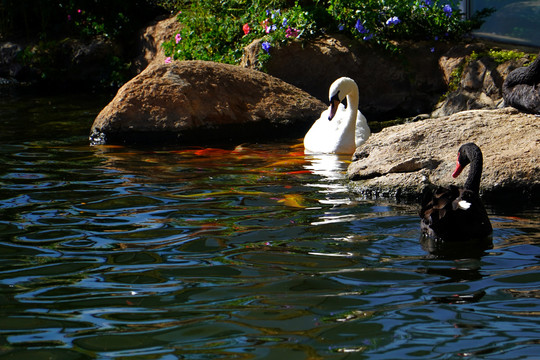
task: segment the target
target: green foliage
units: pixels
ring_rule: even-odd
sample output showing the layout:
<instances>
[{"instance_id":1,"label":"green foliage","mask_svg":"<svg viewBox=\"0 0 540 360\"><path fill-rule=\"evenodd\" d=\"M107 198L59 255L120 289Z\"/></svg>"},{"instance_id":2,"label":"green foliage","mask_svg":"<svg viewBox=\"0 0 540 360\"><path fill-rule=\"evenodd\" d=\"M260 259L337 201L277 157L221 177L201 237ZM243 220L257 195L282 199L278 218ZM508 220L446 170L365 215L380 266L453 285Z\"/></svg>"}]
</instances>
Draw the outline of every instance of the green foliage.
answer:
<instances>
[{"instance_id":1,"label":"green foliage","mask_svg":"<svg viewBox=\"0 0 540 360\"><path fill-rule=\"evenodd\" d=\"M146 22L165 10L158 5L158 0L134 0L130 1L118 0L2 0L0 4L0 37L5 38L21 37L34 40L38 39L43 40L57 39L68 36L81 38L98 35L114 38L126 39L141 28L141 24Z\"/></svg>"},{"instance_id":2,"label":"green foliage","mask_svg":"<svg viewBox=\"0 0 540 360\"><path fill-rule=\"evenodd\" d=\"M129 72L130 60L134 55L136 35L142 26L164 11L155 0L23 0L0 0L0 40L15 40L24 39L29 45L17 56L20 62L44 80L62 80L69 69L77 68L77 64L72 64L73 55L66 43L67 39L75 39L86 42L96 37L112 39L123 48L124 54L117 56L111 56L103 67L103 78L99 77L102 85L120 85L133 75Z\"/></svg>"},{"instance_id":3,"label":"green foliage","mask_svg":"<svg viewBox=\"0 0 540 360\"><path fill-rule=\"evenodd\" d=\"M488 53L488 56L494 59L497 63L501 64L508 61L513 60L520 59L524 57L526 53L523 52L511 50L495 50L491 49Z\"/></svg>"},{"instance_id":4,"label":"green foliage","mask_svg":"<svg viewBox=\"0 0 540 360\"><path fill-rule=\"evenodd\" d=\"M182 30L172 39L164 45L165 55L175 59L186 60L195 59L216 61L233 64L239 61L242 55L242 48L256 39L261 39L265 46L260 49L261 60L268 56L272 47L296 39L300 39L317 34L316 22L311 13L297 4L285 10L280 10L280 1L229 1L207 0L194 3L179 12L178 19L182 26Z\"/></svg>"},{"instance_id":5,"label":"green foliage","mask_svg":"<svg viewBox=\"0 0 540 360\"><path fill-rule=\"evenodd\" d=\"M268 0L205 0L194 2L175 0L163 0L161 5L170 7L180 11L178 18L183 27L177 37L164 44L165 55L173 59L198 59L234 63L239 62L244 47L256 39L261 39L261 48L259 54L259 67L263 67L265 61L271 54L273 48L295 39L304 39L330 31L341 31L359 39L395 52L399 51L397 40L427 40L438 41L459 39L482 24L482 19L494 12L488 8L476 13L471 19L465 19L452 0L346 0L304 1L290 6L290 1ZM250 27L248 32L242 31L245 24Z\"/></svg>"},{"instance_id":6,"label":"green foliage","mask_svg":"<svg viewBox=\"0 0 540 360\"><path fill-rule=\"evenodd\" d=\"M450 75L450 78L448 86L448 93L444 95L444 96L453 91L458 90L461 83L463 73L466 67L472 62L480 59L486 57L493 59L498 64L502 64L508 61L520 59L527 55L523 52L512 50L500 50L490 49L487 51L479 52L473 51L470 55L466 57L464 62L455 68ZM532 63L536 57L536 55L529 55Z\"/></svg>"},{"instance_id":7,"label":"green foliage","mask_svg":"<svg viewBox=\"0 0 540 360\"><path fill-rule=\"evenodd\" d=\"M330 0L330 11L345 31L357 38L375 43L395 52L399 49L394 41L405 40L429 40L436 41L461 39L464 35L481 26L485 17L490 15L495 10L485 9L477 13L470 19L465 19L453 0L364 0Z\"/></svg>"}]
</instances>

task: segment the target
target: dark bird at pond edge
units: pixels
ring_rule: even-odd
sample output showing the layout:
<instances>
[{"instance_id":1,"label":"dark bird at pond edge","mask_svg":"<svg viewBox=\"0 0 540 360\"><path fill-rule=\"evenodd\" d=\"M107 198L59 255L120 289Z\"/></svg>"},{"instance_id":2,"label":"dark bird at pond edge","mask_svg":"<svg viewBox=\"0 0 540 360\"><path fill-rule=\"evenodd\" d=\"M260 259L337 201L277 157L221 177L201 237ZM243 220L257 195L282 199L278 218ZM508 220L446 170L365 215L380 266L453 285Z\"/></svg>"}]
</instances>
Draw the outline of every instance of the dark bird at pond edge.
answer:
<instances>
[{"instance_id":1,"label":"dark bird at pond edge","mask_svg":"<svg viewBox=\"0 0 540 360\"><path fill-rule=\"evenodd\" d=\"M491 241L492 227L486 211L479 197L479 192L483 163L483 157L480 149L475 143L468 143L459 147L457 165L452 175L455 179L469 163L470 165L469 173L463 188L452 185L448 188L439 187L433 193L425 192L420 213L422 236L429 238L439 240L443 242L451 242L476 241L483 242L487 240Z\"/></svg>"},{"instance_id":2,"label":"dark bird at pond edge","mask_svg":"<svg viewBox=\"0 0 540 360\"><path fill-rule=\"evenodd\" d=\"M540 114L540 53L534 62L532 62L529 66L517 68L508 74L503 84L503 96L506 106L511 106L521 111L534 114Z\"/></svg>"}]
</instances>

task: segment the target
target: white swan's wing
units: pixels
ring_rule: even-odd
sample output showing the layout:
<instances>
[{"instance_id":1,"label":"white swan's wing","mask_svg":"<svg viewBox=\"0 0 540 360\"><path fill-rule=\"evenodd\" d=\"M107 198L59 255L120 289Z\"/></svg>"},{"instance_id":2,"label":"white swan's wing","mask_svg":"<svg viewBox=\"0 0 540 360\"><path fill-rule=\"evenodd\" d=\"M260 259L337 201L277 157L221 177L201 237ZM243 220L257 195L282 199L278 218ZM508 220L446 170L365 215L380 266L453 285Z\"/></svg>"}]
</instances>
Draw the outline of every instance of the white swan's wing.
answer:
<instances>
[{"instance_id":1,"label":"white swan's wing","mask_svg":"<svg viewBox=\"0 0 540 360\"><path fill-rule=\"evenodd\" d=\"M367 120L363 114L359 111L358 110L357 115L355 133L355 139L356 147L358 147L367 141L367 140L371 134L371 132L367 122Z\"/></svg>"},{"instance_id":2,"label":"white swan's wing","mask_svg":"<svg viewBox=\"0 0 540 360\"><path fill-rule=\"evenodd\" d=\"M347 115L346 108L341 104L340 104L333 119L328 121L328 117L330 110L328 109L323 112L320 117L312 126L304 138L304 144L305 152L310 153L352 153L350 148L354 146L355 141L353 135L344 132L344 122Z\"/></svg>"},{"instance_id":3,"label":"white swan's wing","mask_svg":"<svg viewBox=\"0 0 540 360\"><path fill-rule=\"evenodd\" d=\"M325 141L323 141L324 135L327 131L327 123L329 123L328 117L331 109L326 109L328 110L323 111L319 119L316 120L306 134L304 138L304 144L305 152L311 153L315 153L324 152L328 147L328 143Z\"/></svg>"}]
</instances>

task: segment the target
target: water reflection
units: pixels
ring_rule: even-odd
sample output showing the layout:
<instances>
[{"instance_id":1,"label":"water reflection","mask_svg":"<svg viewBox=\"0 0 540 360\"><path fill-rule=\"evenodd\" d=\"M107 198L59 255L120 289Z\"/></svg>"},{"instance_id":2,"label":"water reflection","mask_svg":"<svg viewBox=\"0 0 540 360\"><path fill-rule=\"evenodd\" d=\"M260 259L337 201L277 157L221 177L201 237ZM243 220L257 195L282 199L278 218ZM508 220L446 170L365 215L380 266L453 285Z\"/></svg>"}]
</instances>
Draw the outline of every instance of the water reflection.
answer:
<instances>
[{"instance_id":1,"label":"water reflection","mask_svg":"<svg viewBox=\"0 0 540 360\"><path fill-rule=\"evenodd\" d=\"M34 143L1 135L0 155L5 166L0 169L0 298L2 305L0 358L41 358L161 359L175 358L329 358L454 358L469 356L518 359L536 357L538 345L538 299L539 217L536 209L507 216L491 210L490 217L494 226L493 245L479 256L432 257L421 247L417 205L359 199L348 192L343 179L349 158L305 156L295 142L275 144L246 144L228 149L132 149L125 147L87 147L85 131L60 138L44 135ZM80 122L81 110L70 121ZM16 128L17 120L11 119L10 129ZM39 119L46 126L46 112Z\"/></svg>"},{"instance_id":2,"label":"water reflection","mask_svg":"<svg viewBox=\"0 0 540 360\"><path fill-rule=\"evenodd\" d=\"M438 238L431 237L424 234L420 235L420 242L423 249L435 258L446 259L478 258L486 255L488 250L493 248L492 236L481 239L473 239L470 241L461 241L458 239L454 241L443 241Z\"/></svg>"}]
</instances>

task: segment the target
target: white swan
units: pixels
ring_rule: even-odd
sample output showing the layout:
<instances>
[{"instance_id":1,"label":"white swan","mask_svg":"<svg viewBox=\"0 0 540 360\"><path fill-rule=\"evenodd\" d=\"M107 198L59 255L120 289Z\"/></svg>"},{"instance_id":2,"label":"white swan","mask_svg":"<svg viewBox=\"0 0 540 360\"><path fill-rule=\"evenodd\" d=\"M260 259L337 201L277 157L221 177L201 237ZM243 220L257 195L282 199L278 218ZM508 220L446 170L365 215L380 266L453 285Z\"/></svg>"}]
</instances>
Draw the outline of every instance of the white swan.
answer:
<instances>
[{"instance_id":1,"label":"white swan","mask_svg":"<svg viewBox=\"0 0 540 360\"><path fill-rule=\"evenodd\" d=\"M330 107L322 113L320 118L315 122L305 136L304 141L305 153L323 153L346 154L353 154L356 148L362 144L367 140L371 133L366 119L358 109L359 96L358 87L353 79L346 77L342 77L333 82L329 90ZM347 107L340 103L347 97Z\"/></svg>"}]
</instances>

